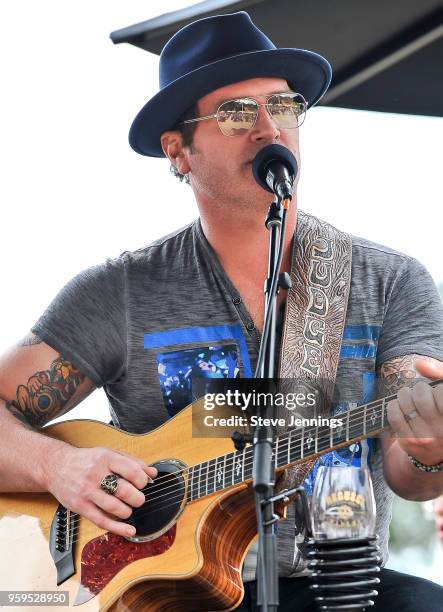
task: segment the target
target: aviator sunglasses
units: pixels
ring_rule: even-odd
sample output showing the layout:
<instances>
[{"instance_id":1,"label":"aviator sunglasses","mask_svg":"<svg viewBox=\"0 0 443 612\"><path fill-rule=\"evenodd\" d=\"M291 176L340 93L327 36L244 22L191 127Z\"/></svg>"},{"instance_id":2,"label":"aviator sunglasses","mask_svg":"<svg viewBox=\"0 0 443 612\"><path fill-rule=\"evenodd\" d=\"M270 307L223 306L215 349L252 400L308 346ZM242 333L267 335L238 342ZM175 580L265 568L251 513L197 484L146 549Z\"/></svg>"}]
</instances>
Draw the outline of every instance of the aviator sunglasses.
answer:
<instances>
[{"instance_id":1,"label":"aviator sunglasses","mask_svg":"<svg viewBox=\"0 0 443 612\"><path fill-rule=\"evenodd\" d=\"M241 136L254 127L257 120L260 107L264 106L270 116L278 127L282 129L294 129L300 126L304 121L307 107L306 101L301 94L293 92L286 92L282 93L275 93L268 96L264 104L260 104L253 98L245 97L223 101L214 114L186 120L182 124L192 123L215 118L222 133L226 136Z\"/></svg>"}]
</instances>

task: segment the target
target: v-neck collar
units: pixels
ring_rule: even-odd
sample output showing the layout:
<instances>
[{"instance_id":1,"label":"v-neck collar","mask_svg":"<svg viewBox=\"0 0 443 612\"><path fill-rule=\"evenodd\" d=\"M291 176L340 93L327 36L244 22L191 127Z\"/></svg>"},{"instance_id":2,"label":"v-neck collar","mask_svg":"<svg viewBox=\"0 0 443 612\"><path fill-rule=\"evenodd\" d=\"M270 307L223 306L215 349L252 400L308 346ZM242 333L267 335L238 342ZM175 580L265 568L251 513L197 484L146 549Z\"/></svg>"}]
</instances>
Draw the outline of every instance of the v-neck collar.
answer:
<instances>
[{"instance_id":1,"label":"v-neck collar","mask_svg":"<svg viewBox=\"0 0 443 612\"><path fill-rule=\"evenodd\" d=\"M229 277L222 265L215 251L207 239L202 228L200 217L195 221L195 228L197 236L215 273L222 281L239 315L250 335L258 352L261 340L261 334L255 326L252 316L246 307L239 291ZM283 328L285 309L287 298L279 306L277 314L277 328L278 332L277 344L280 345L281 332ZM291 275L295 259L294 255L298 239L299 229L303 221L304 214L297 214L297 223L292 247L291 260ZM280 352L277 350L276 355Z\"/></svg>"}]
</instances>

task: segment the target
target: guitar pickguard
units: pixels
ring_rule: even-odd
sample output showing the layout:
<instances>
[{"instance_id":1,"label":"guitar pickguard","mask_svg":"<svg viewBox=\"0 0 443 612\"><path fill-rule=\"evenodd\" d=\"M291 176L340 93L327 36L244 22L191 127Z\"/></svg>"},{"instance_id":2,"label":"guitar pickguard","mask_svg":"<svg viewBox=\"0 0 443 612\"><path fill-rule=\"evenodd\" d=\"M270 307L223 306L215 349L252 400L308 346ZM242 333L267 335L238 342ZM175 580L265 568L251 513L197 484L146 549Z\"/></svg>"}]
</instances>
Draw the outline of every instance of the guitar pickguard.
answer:
<instances>
[{"instance_id":1,"label":"guitar pickguard","mask_svg":"<svg viewBox=\"0 0 443 612\"><path fill-rule=\"evenodd\" d=\"M165 533L154 540L147 542L135 543L109 532L93 539L84 546L81 557L81 585L78 592L75 605L84 603L102 591L102 590L120 570L133 561L162 554L173 545L176 534L176 524Z\"/></svg>"}]
</instances>

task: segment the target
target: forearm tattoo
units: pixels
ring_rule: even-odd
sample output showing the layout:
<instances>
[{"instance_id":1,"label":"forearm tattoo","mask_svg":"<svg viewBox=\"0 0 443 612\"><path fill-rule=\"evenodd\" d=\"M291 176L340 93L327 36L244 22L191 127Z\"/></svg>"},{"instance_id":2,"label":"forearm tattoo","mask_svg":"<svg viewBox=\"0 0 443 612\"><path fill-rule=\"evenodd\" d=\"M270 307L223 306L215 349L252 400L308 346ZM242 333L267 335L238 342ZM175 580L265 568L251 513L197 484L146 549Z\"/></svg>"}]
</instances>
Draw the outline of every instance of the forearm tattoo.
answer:
<instances>
[{"instance_id":1,"label":"forearm tattoo","mask_svg":"<svg viewBox=\"0 0 443 612\"><path fill-rule=\"evenodd\" d=\"M35 427L40 427L63 413L63 409L86 377L71 363L61 356L52 362L48 370L37 372L30 377L26 385L18 385L16 399L7 403L6 406L11 413L25 423Z\"/></svg>"},{"instance_id":2,"label":"forearm tattoo","mask_svg":"<svg viewBox=\"0 0 443 612\"><path fill-rule=\"evenodd\" d=\"M418 372L415 365L415 361L417 357L431 361L439 361L429 357L413 354L392 359L385 362L377 369L377 375L379 382L380 392L386 395L396 393L402 386L413 386L418 380L423 379Z\"/></svg>"}]
</instances>

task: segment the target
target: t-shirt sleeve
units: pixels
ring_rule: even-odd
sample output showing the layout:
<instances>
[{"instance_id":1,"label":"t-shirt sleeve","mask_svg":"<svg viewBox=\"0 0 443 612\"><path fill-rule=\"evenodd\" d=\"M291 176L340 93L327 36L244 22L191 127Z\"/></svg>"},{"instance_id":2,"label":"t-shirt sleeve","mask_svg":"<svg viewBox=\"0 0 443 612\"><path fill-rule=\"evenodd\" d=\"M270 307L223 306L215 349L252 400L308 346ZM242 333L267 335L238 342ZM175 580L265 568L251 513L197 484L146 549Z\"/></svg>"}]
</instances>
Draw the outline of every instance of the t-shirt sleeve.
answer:
<instances>
[{"instance_id":1,"label":"t-shirt sleeve","mask_svg":"<svg viewBox=\"0 0 443 612\"><path fill-rule=\"evenodd\" d=\"M425 355L443 360L443 308L441 298L431 276L424 266L413 258L407 257L396 272L385 306L384 319L380 336L377 354L377 365L396 357L411 354Z\"/></svg>"},{"instance_id":2,"label":"t-shirt sleeve","mask_svg":"<svg viewBox=\"0 0 443 612\"><path fill-rule=\"evenodd\" d=\"M126 330L124 265L121 259L109 260L102 264L85 270L72 279L58 294L31 330L66 359L70 361L99 387L117 380L124 374L126 365Z\"/></svg>"}]
</instances>

